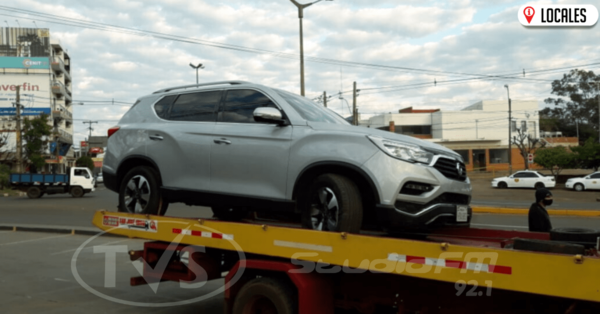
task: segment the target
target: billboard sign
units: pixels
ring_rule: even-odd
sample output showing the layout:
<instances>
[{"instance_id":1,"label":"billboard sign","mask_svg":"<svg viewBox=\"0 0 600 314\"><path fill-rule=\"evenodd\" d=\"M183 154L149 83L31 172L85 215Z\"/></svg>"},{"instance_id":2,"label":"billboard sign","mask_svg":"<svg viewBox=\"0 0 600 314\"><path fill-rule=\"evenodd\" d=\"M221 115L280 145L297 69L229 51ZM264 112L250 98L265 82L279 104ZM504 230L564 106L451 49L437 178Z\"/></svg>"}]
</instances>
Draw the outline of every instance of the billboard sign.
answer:
<instances>
[{"instance_id":1,"label":"billboard sign","mask_svg":"<svg viewBox=\"0 0 600 314\"><path fill-rule=\"evenodd\" d=\"M47 57L0 57L0 68L6 68L29 69L50 69L50 59Z\"/></svg>"},{"instance_id":2,"label":"billboard sign","mask_svg":"<svg viewBox=\"0 0 600 314\"><path fill-rule=\"evenodd\" d=\"M45 28L32 28L10 27L0 27L0 56L5 57L21 57L25 58L40 57L50 57L51 52L50 45L50 38L49 29Z\"/></svg>"},{"instance_id":3,"label":"billboard sign","mask_svg":"<svg viewBox=\"0 0 600 314\"><path fill-rule=\"evenodd\" d=\"M50 115L50 108L23 108L21 111L21 115L24 116L37 116L43 114L41 113L45 114ZM0 107L0 116L15 116L16 114L16 108L12 108Z\"/></svg>"},{"instance_id":4,"label":"billboard sign","mask_svg":"<svg viewBox=\"0 0 600 314\"><path fill-rule=\"evenodd\" d=\"M81 141L80 143L80 147L87 147L88 145L89 144L85 141Z\"/></svg>"},{"instance_id":5,"label":"billboard sign","mask_svg":"<svg viewBox=\"0 0 600 314\"><path fill-rule=\"evenodd\" d=\"M50 98L49 78L48 74L31 74L27 75L9 74L0 75L0 115L15 115L16 89L18 85L20 88L20 104L24 107L22 111L22 115L38 115L42 113L50 114L51 103ZM4 59L0 57L0 60Z\"/></svg>"}]
</instances>

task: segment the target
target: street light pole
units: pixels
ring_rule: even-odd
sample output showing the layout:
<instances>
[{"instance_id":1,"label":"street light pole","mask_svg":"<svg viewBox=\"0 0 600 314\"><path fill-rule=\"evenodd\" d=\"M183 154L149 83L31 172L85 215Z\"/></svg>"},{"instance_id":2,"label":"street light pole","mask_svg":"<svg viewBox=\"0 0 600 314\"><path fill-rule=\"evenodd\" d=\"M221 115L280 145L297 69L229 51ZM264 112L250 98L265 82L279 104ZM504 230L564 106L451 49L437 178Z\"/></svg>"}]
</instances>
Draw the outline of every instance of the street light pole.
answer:
<instances>
[{"instance_id":1,"label":"street light pole","mask_svg":"<svg viewBox=\"0 0 600 314\"><path fill-rule=\"evenodd\" d=\"M304 65L303 42L303 9L323 0L319 0L309 3L305 4L301 4L294 0L290 0L298 9L298 14L300 30L299 32L300 36L300 65L301 87L301 95L305 97L305 90L304 69ZM334 1L332 0L324 0L327 1Z\"/></svg>"},{"instance_id":2,"label":"street light pole","mask_svg":"<svg viewBox=\"0 0 600 314\"><path fill-rule=\"evenodd\" d=\"M197 86L199 84L198 73L198 69L204 69L204 68L203 64L200 63L196 66L191 63L189 64L192 68L196 69L196 82Z\"/></svg>"},{"instance_id":3,"label":"street light pole","mask_svg":"<svg viewBox=\"0 0 600 314\"><path fill-rule=\"evenodd\" d=\"M509 172L509 176L512 172L512 132L511 105L511 101L509 91L509 87L507 84L503 86L507 89L508 103L508 154Z\"/></svg>"}]
</instances>

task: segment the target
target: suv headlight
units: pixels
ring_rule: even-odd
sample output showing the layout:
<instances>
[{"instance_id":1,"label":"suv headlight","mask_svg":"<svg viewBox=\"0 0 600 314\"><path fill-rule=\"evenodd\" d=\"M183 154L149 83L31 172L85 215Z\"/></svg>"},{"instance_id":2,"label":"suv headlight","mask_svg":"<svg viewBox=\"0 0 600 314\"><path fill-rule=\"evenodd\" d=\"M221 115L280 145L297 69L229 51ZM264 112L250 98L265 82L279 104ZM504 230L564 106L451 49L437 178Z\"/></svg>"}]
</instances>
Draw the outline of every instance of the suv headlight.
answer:
<instances>
[{"instance_id":1,"label":"suv headlight","mask_svg":"<svg viewBox=\"0 0 600 314\"><path fill-rule=\"evenodd\" d=\"M367 136L370 140L384 152L392 157L411 162L418 162L422 163L427 164L431 163L434 155L431 153L422 149L422 148L416 145L402 142L389 140L377 137Z\"/></svg>"}]
</instances>

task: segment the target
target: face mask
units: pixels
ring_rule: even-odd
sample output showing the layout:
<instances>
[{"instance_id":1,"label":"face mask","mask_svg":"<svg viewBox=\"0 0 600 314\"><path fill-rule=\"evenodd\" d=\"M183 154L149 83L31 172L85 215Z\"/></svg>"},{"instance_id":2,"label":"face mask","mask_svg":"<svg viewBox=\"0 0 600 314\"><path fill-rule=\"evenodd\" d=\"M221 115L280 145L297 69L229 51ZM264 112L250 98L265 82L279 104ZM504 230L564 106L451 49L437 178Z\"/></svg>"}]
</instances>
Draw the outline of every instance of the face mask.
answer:
<instances>
[{"instance_id":1,"label":"face mask","mask_svg":"<svg viewBox=\"0 0 600 314\"><path fill-rule=\"evenodd\" d=\"M544 205L549 206L553 203L553 200L551 199L544 199L543 202Z\"/></svg>"}]
</instances>

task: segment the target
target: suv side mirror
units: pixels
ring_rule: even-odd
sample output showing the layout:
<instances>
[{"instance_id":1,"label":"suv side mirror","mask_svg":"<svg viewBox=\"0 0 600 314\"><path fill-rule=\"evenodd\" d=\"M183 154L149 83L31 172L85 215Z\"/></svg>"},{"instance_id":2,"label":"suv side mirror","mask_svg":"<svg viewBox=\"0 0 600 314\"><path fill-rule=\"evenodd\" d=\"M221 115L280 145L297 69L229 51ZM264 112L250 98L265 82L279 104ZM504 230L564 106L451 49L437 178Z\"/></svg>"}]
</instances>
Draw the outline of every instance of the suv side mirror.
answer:
<instances>
[{"instance_id":1,"label":"suv side mirror","mask_svg":"<svg viewBox=\"0 0 600 314\"><path fill-rule=\"evenodd\" d=\"M275 108L267 107L259 107L254 110L253 115L255 121L258 122L275 123L279 125L287 125L290 123L285 119L283 117L281 111Z\"/></svg>"}]
</instances>

